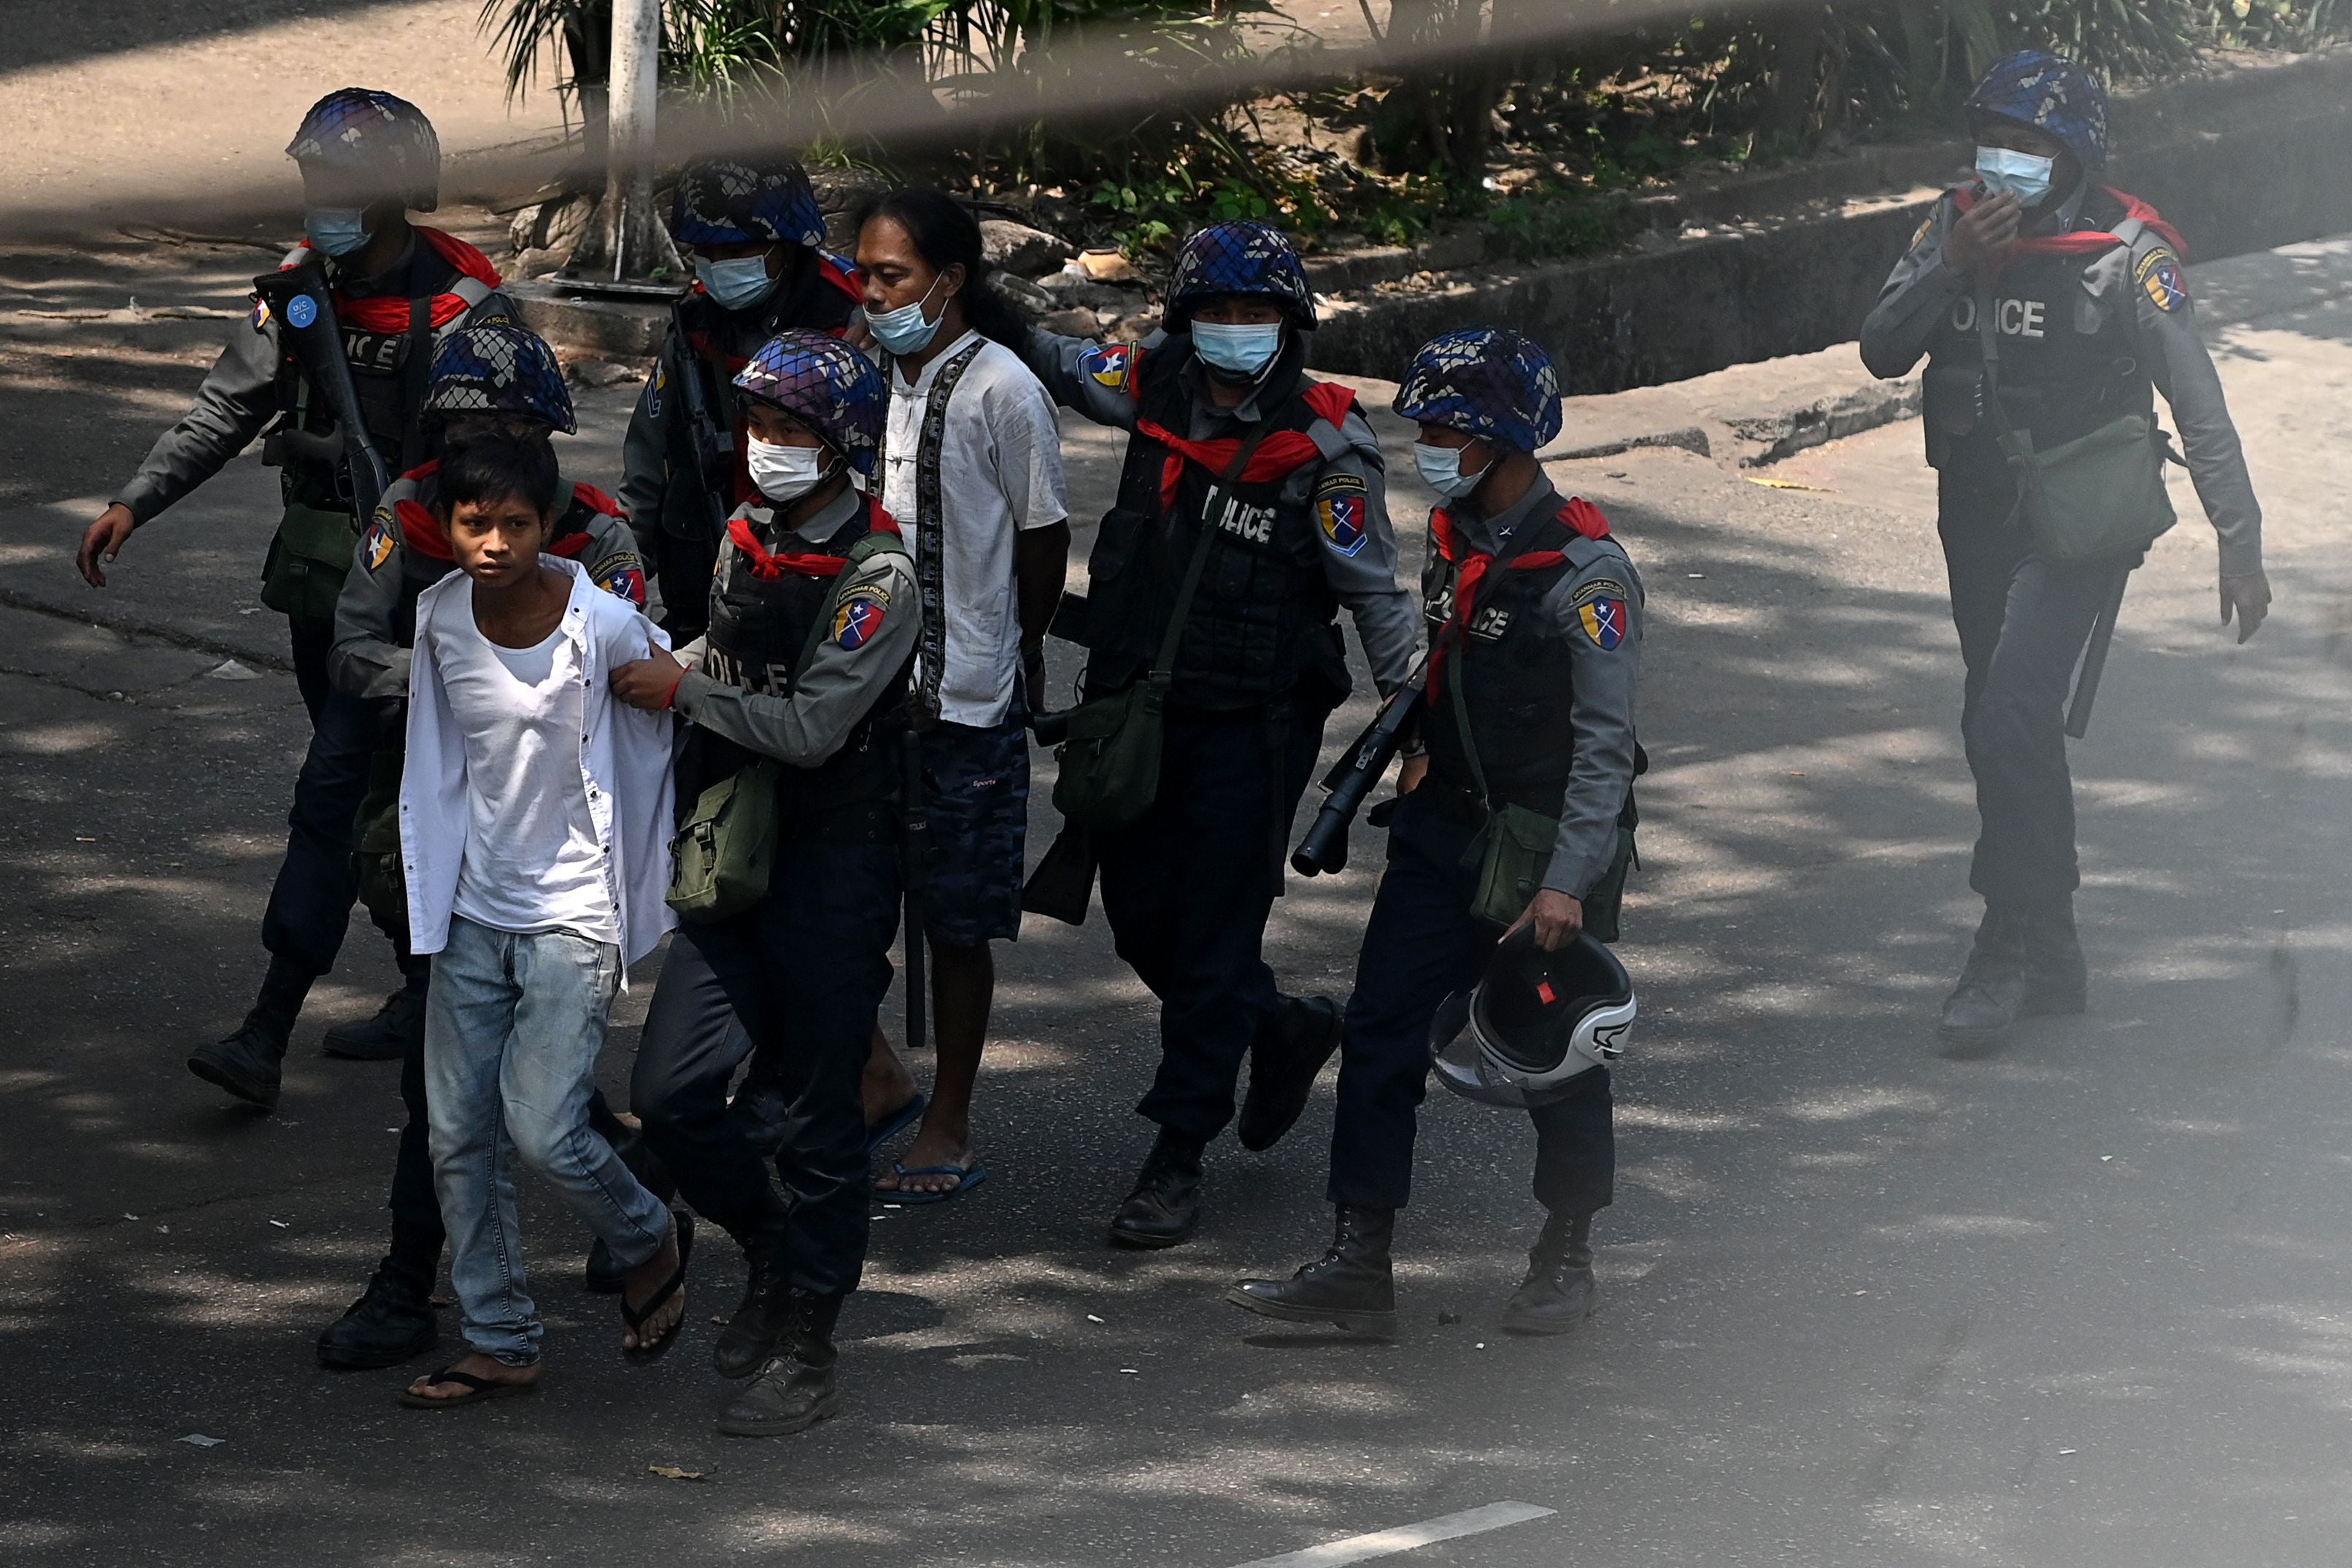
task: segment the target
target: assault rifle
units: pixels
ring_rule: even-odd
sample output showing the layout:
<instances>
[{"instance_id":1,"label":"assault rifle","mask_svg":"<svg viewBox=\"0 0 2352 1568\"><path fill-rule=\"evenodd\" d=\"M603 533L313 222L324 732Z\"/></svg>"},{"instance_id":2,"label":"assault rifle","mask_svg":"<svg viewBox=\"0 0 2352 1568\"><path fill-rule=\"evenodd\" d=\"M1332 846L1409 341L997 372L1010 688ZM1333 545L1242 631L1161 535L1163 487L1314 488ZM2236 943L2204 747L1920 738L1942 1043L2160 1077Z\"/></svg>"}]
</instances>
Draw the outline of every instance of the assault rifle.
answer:
<instances>
[{"instance_id":1,"label":"assault rifle","mask_svg":"<svg viewBox=\"0 0 2352 1568\"><path fill-rule=\"evenodd\" d=\"M281 343L290 349L335 421L334 429L323 433L285 428L273 432L265 443L264 461L282 465L289 458L328 468L339 476L338 485L362 528L373 517L392 478L384 461L373 444L362 420L341 334L321 264L315 253L307 252L297 265L254 278L256 294L279 323Z\"/></svg>"},{"instance_id":2,"label":"assault rifle","mask_svg":"<svg viewBox=\"0 0 2352 1568\"><path fill-rule=\"evenodd\" d=\"M705 379L709 372L703 356L696 350L688 331L681 300L672 305L672 334L678 354L678 394L686 418L685 439L701 506L711 538L722 538L732 507L734 476L732 420L719 418L713 406L713 388Z\"/></svg>"}]
</instances>

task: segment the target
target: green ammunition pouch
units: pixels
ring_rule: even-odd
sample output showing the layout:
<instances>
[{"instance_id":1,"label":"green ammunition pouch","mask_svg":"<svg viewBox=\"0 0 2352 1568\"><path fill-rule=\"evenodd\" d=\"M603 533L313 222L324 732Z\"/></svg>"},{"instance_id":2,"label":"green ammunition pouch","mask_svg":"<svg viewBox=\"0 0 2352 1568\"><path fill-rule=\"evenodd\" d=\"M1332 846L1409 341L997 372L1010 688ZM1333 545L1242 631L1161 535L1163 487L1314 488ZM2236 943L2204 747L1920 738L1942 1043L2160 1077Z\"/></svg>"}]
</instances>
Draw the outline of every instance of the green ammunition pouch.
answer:
<instances>
[{"instance_id":1,"label":"green ammunition pouch","mask_svg":"<svg viewBox=\"0 0 2352 1568\"><path fill-rule=\"evenodd\" d=\"M268 549L263 569L262 603L293 619L331 622L340 593L353 559L359 527L352 513L289 503Z\"/></svg>"},{"instance_id":2,"label":"green ammunition pouch","mask_svg":"<svg viewBox=\"0 0 2352 1568\"><path fill-rule=\"evenodd\" d=\"M2046 451L2035 451L2030 432L2014 427L2002 403L1998 373L1999 347L1989 286L1979 286L1978 304L1985 382L1998 442L2017 480L2019 514L2042 555L2068 563L2136 557L2173 525L2177 517L2162 477L2169 443L2150 414L2132 413Z\"/></svg>"}]
</instances>

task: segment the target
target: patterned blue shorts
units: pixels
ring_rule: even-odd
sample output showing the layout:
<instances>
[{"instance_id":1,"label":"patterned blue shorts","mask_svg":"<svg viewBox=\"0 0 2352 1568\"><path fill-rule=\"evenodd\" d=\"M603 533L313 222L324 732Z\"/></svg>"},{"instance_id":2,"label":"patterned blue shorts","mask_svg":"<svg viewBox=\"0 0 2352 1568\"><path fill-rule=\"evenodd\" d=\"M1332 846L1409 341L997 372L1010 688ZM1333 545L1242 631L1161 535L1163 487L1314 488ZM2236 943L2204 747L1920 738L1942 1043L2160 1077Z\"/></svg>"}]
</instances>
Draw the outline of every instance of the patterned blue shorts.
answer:
<instances>
[{"instance_id":1,"label":"patterned blue shorts","mask_svg":"<svg viewBox=\"0 0 2352 1568\"><path fill-rule=\"evenodd\" d=\"M927 929L933 944L972 948L994 940L1017 939L1020 925L1029 776L1028 712L1017 696L1004 721L993 727L981 728L943 722L921 738L930 841L929 879L924 894Z\"/></svg>"}]
</instances>

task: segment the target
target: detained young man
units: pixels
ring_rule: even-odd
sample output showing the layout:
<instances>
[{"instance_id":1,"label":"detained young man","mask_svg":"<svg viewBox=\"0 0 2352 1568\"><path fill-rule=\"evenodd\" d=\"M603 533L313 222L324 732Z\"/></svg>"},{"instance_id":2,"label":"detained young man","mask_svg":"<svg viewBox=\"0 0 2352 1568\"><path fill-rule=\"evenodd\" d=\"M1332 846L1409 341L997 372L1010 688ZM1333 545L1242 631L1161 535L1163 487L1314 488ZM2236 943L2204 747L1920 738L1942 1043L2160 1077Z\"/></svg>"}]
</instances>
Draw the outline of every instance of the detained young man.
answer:
<instances>
[{"instance_id":1,"label":"detained young man","mask_svg":"<svg viewBox=\"0 0 2352 1568\"><path fill-rule=\"evenodd\" d=\"M648 953L672 921L664 901L672 806L668 720L615 704L605 674L667 643L635 607L599 590L576 563L541 552L554 524L558 466L546 441L499 434L468 443L439 475L447 534L458 569L419 596L399 816L414 950L433 959L424 1042L432 1154L469 1354L404 1389L402 1403L436 1408L530 1391L537 1385L542 1329L527 1287L516 1207L513 1162L541 1175L625 1268L623 1350L641 1358L667 1348L681 1321L690 1226L637 1180L587 1117L595 1066L627 965Z\"/></svg>"}]
</instances>

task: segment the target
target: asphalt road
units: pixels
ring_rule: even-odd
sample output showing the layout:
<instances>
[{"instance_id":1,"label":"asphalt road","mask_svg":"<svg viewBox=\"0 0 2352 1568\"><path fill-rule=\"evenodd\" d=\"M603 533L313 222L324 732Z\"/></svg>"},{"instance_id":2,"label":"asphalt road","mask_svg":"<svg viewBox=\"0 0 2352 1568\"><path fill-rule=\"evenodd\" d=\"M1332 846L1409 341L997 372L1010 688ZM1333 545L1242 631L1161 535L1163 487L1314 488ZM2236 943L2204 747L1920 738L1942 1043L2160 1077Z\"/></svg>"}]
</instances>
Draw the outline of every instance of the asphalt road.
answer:
<instances>
[{"instance_id":1,"label":"asphalt road","mask_svg":"<svg viewBox=\"0 0 2352 1568\"><path fill-rule=\"evenodd\" d=\"M2274 621L2242 649L2216 624L2210 531L2185 521L2136 579L2090 739L2078 746L2094 1011L2030 1027L1992 1061L1942 1060L1930 1028L1974 917L1964 885L1971 800L1955 732L1959 684L1916 425L1891 427L1748 476L1669 450L1560 467L1557 476L1608 508L1647 580L1644 830L1626 929L1643 1017L1620 1084L1622 1194L1601 1225L1601 1314L1566 1343L1508 1341L1492 1328L1534 1221L1525 1122L1438 1097L1425 1116L1416 1201L1399 1228L1404 1337L1389 1347L1272 1328L1218 1302L1236 1272L1293 1266L1319 1246L1329 1086L1275 1152L1213 1149L1201 1238L1160 1256L1106 1251L1099 1230L1149 1138L1131 1109L1155 1058L1150 1000L1109 956L1104 928L1033 923L1009 952L979 1115L988 1185L942 1208L879 1211L866 1289L845 1315L845 1416L791 1440L719 1439L707 1348L738 1281L719 1247L698 1258L685 1346L650 1368L623 1364L610 1303L576 1290L577 1233L527 1193L551 1333L545 1391L494 1410L422 1414L392 1404L399 1375L320 1373L309 1340L357 1290L378 1249L398 1104L392 1069L318 1057L320 1030L371 1008L391 968L363 924L303 1022L278 1115L233 1113L179 1065L188 1044L234 1024L259 967L256 932L304 728L276 622L254 600L271 477L248 459L134 542L103 596L69 579L71 538L194 379L208 321L17 322L0 367L8 488L0 504L0 944L8 983L0 1040L0 1561L395 1567L585 1561L1224 1568L1508 1501L1552 1511L1395 1556L1413 1568L1668 1564L2305 1565L2342 1562L2352 1323L2345 1310L2352 1071L2344 883L2352 791L2346 664L2352 572L2338 544L2352 305L2339 299L2231 328L2221 360L2270 516ZM127 256L0 259L57 294L226 308L257 254L192 248L173 268ZM1292 887L1271 937L1291 987L1344 991L1378 854L1368 831L1346 876ZM586 395L572 467L608 480L626 388ZM624 1086L651 966L624 1002L604 1078ZM1081 503L1104 497L1108 443L1077 441Z\"/></svg>"}]
</instances>

